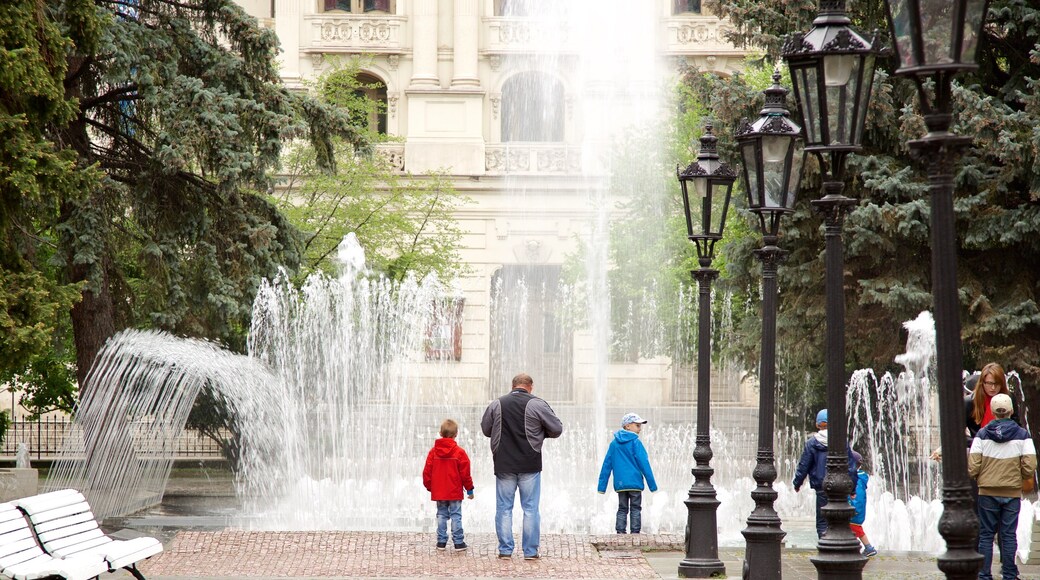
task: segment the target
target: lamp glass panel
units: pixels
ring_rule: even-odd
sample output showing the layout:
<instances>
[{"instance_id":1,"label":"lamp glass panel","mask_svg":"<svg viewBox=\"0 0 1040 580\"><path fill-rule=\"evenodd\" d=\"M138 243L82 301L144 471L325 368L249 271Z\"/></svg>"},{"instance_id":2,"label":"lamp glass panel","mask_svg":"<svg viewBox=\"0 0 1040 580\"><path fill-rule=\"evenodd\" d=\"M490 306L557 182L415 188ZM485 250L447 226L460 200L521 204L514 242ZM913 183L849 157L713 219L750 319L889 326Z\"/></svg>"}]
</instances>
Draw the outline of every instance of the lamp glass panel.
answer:
<instances>
[{"instance_id":1,"label":"lamp glass panel","mask_svg":"<svg viewBox=\"0 0 1040 580\"><path fill-rule=\"evenodd\" d=\"M886 3L888 8L894 41L901 67L911 67L917 65L919 60L919 55L915 54L912 41L912 30L911 19L915 17L911 12L910 0L887 0Z\"/></svg>"},{"instance_id":2,"label":"lamp glass panel","mask_svg":"<svg viewBox=\"0 0 1040 580\"><path fill-rule=\"evenodd\" d=\"M924 54L921 64L927 65L948 64L954 62L951 47L954 29L953 21L956 2L949 0L920 0L920 12L922 39Z\"/></svg>"},{"instance_id":3,"label":"lamp glass panel","mask_svg":"<svg viewBox=\"0 0 1040 580\"><path fill-rule=\"evenodd\" d=\"M798 104L800 109L808 143L823 143L822 127L818 117L820 113L819 96L817 82L817 71L815 67L800 67L796 69L792 68L792 82L797 85Z\"/></svg>"},{"instance_id":4,"label":"lamp glass panel","mask_svg":"<svg viewBox=\"0 0 1040 580\"><path fill-rule=\"evenodd\" d=\"M965 19L963 33L964 35L961 49L960 62L971 63L976 62L976 51L978 40L985 14L986 0L970 0L966 2L965 11Z\"/></svg>"},{"instance_id":5,"label":"lamp glass panel","mask_svg":"<svg viewBox=\"0 0 1040 580\"><path fill-rule=\"evenodd\" d=\"M785 172L794 138L788 134L784 136L766 136L762 137L763 161L762 165L763 207L769 209L780 209L785 208L788 191L788 184ZM782 156L766 156L765 152L768 148L772 153L783 152Z\"/></svg>"},{"instance_id":6,"label":"lamp glass panel","mask_svg":"<svg viewBox=\"0 0 1040 580\"><path fill-rule=\"evenodd\" d=\"M728 208L728 203L732 187L732 181L728 180L724 181L718 181L712 180L712 188L709 229L708 234L721 236L725 225L725 221Z\"/></svg>"},{"instance_id":7,"label":"lamp glass panel","mask_svg":"<svg viewBox=\"0 0 1040 580\"><path fill-rule=\"evenodd\" d=\"M711 208L711 200L709 195L710 189L709 179L705 177L692 179L695 194L691 200L692 209L700 214L690 215L694 223L700 224L699 231L695 231L694 234L706 234L710 233Z\"/></svg>"},{"instance_id":8,"label":"lamp glass panel","mask_svg":"<svg viewBox=\"0 0 1040 580\"><path fill-rule=\"evenodd\" d=\"M785 186L787 192L786 203L788 209L793 208L802 175L802 167L804 159L804 148L801 142L793 139L790 171L787 175L787 182Z\"/></svg>"},{"instance_id":9,"label":"lamp glass panel","mask_svg":"<svg viewBox=\"0 0 1040 580\"><path fill-rule=\"evenodd\" d=\"M681 178L679 179L683 200L688 236L693 236L695 233L693 227L693 222L696 218L691 215L691 208L689 196L689 179ZM696 206L692 209L696 211Z\"/></svg>"},{"instance_id":10,"label":"lamp glass panel","mask_svg":"<svg viewBox=\"0 0 1040 580\"><path fill-rule=\"evenodd\" d=\"M823 56L824 79L826 87L833 87L844 86L849 84L856 66L857 56L853 54L835 54Z\"/></svg>"},{"instance_id":11,"label":"lamp glass panel","mask_svg":"<svg viewBox=\"0 0 1040 580\"><path fill-rule=\"evenodd\" d=\"M746 184L745 184L749 198L749 208L757 208L762 206L761 191L759 184L759 173L758 158L756 150L756 140L750 140L745 142L741 146L741 150Z\"/></svg>"},{"instance_id":12,"label":"lamp glass panel","mask_svg":"<svg viewBox=\"0 0 1040 580\"><path fill-rule=\"evenodd\" d=\"M846 105L853 100L849 93L848 86L826 87L826 119L827 129L825 145L838 145L847 144L847 123L845 119Z\"/></svg>"},{"instance_id":13,"label":"lamp glass panel","mask_svg":"<svg viewBox=\"0 0 1040 580\"><path fill-rule=\"evenodd\" d=\"M790 136L773 136L767 135L762 137L762 145L763 159L765 163L774 163L782 161L786 159L791 140Z\"/></svg>"},{"instance_id":14,"label":"lamp glass panel","mask_svg":"<svg viewBox=\"0 0 1040 580\"><path fill-rule=\"evenodd\" d=\"M856 145L862 143L862 134L864 130L866 114L871 93L875 69L875 57L874 53L869 53L863 61L863 86L860 92L862 95L861 102L857 111L859 117L855 120L854 129L856 131L855 140Z\"/></svg>"}]
</instances>

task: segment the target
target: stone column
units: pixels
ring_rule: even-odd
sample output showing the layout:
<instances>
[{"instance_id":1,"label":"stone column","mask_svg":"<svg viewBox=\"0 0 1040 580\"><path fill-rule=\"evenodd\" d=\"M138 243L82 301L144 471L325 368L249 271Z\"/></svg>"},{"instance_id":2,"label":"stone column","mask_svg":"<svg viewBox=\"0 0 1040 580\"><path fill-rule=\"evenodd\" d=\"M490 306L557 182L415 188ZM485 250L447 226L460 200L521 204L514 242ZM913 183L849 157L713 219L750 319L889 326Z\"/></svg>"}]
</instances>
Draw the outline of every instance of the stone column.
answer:
<instances>
[{"instance_id":1,"label":"stone column","mask_svg":"<svg viewBox=\"0 0 1040 580\"><path fill-rule=\"evenodd\" d=\"M439 87L437 68L438 49L437 44L437 6L438 0L415 0L412 17L413 47L413 72L411 80L411 87Z\"/></svg>"},{"instance_id":2,"label":"stone column","mask_svg":"<svg viewBox=\"0 0 1040 580\"><path fill-rule=\"evenodd\" d=\"M478 87L480 83L478 76L478 0L454 0L454 50L452 87Z\"/></svg>"},{"instance_id":3,"label":"stone column","mask_svg":"<svg viewBox=\"0 0 1040 580\"><path fill-rule=\"evenodd\" d=\"M285 83L290 86L300 86L300 56L301 30L304 25L303 17L305 13L312 13L314 8L308 9L304 5L310 6L314 2L301 2L297 0L275 0L274 13L275 31L279 39L282 50L278 57L280 68L280 75Z\"/></svg>"}]
</instances>

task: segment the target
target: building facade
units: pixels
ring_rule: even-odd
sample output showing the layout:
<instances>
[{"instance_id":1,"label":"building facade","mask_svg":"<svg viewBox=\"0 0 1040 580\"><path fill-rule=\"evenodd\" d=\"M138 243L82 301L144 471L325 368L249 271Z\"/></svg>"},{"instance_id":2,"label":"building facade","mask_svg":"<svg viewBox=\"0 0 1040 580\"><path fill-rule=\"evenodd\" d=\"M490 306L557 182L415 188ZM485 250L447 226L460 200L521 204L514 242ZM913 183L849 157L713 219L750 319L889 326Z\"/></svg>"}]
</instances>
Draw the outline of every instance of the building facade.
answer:
<instances>
[{"instance_id":1,"label":"building facade","mask_svg":"<svg viewBox=\"0 0 1040 580\"><path fill-rule=\"evenodd\" d=\"M510 376L523 370L532 374L541 394L555 402L590 402L597 383L607 382L606 404L664 405L691 400L693 372L684 375L665 358L609 363L607 371L597 370L591 330L561 326L559 318L561 265L579 237L587 235L595 214L586 194L588 179L581 145L588 131L586 87L573 84L584 38L554 19L539 16L535 0L238 0L246 10L276 32L282 45L281 72L285 84L298 89L332 65L333 58L363 55L364 81L377 86L370 95L385 102L385 114L371 121L400 141L380 147L400 171L416 175L431 171L447 171L456 189L474 201L456 215L464 231L462 258L472 269L462 282L461 323L442 329L452 364L437 366L436 373L448 372L465 400L477 403L507 389ZM651 41L663 75L675 75L685 64L727 75L740 70L745 52L723 39L728 24L702 11L698 0L643 0L650 8ZM713 392L713 400L740 402L748 397L745 389L725 380L714 382L728 385ZM527 294L522 308L508 305L520 287ZM623 29L608 42L629 43ZM587 26L596 26L595 14L588 15ZM524 340L510 339L523 332Z\"/></svg>"}]
</instances>

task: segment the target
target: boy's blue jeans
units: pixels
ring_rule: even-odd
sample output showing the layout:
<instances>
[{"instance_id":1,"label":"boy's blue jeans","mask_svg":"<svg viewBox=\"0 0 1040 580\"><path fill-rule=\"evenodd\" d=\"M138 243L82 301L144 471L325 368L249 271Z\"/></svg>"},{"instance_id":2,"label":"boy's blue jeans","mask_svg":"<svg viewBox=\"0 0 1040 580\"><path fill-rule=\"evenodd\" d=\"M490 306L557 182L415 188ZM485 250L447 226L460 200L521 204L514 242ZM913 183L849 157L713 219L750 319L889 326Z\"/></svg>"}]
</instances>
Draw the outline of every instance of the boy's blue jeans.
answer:
<instances>
[{"instance_id":1,"label":"boy's blue jeans","mask_svg":"<svg viewBox=\"0 0 1040 580\"><path fill-rule=\"evenodd\" d=\"M977 507L980 524L979 544L978 550L983 556L983 567L978 576L979 580L991 580L994 534L999 534L1001 562L1001 575L1004 580L1015 580L1018 576L1018 568L1015 562L1017 547L1017 528L1021 502L1020 498L999 497L979 495Z\"/></svg>"},{"instance_id":2,"label":"boy's blue jeans","mask_svg":"<svg viewBox=\"0 0 1040 580\"><path fill-rule=\"evenodd\" d=\"M616 532L625 534L627 521L630 517L630 529L633 534L641 532L641 505L642 491L618 491L619 505L616 518Z\"/></svg>"},{"instance_id":3,"label":"boy's blue jeans","mask_svg":"<svg viewBox=\"0 0 1040 580\"><path fill-rule=\"evenodd\" d=\"M453 543L457 545L464 543L464 533L462 525L462 519L461 510L462 500L456 500L446 501L444 500L436 500L437 508L437 542L440 544L447 544L447 525L449 518L452 523L452 533Z\"/></svg>"},{"instance_id":4,"label":"boy's blue jeans","mask_svg":"<svg viewBox=\"0 0 1040 580\"><path fill-rule=\"evenodd\" d=\"M540 538L540 517L538 509L540 494L540 471L531 473L518 473L496 474L496 515L495 520L499 554L512 554L514 547L512 527L512 513L517 490L519 490L521 507L523 511L523 521L522 542L524 557L530 557L538 554Z\"/></svg>"},{"instance_id":5,"label":"boy's blue jeans","mask_svg":"<svg viewBox=\"0 0 1040 580\"><path fill-rule=\"evenodd\" d=\"M828 500L825 490L814 490L816 494L816 527L819 539L821 538L827 529L827 522L823 515L822 508L827 504Z\"/></svg>"}]
</instances>

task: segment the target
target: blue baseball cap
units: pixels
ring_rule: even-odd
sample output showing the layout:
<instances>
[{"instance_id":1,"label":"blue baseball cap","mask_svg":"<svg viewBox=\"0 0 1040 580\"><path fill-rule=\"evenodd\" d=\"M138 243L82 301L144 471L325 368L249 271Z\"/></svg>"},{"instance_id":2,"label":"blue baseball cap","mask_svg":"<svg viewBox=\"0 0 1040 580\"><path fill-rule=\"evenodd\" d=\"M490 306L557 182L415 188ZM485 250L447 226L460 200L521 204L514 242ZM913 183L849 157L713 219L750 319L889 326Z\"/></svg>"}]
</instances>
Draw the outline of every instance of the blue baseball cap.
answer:
<instances>
[{"instance_id":1,"label":"blue baseball cap","mask_svg":"<svg viewBox=\"0 0 1040 580\"><path fill-rule=\"evenodd\" d=\"M822 409L817 413L816 418L816 424L819 424L828 422L828 413L827 409Z\"/></svg>"}]
</instances>

